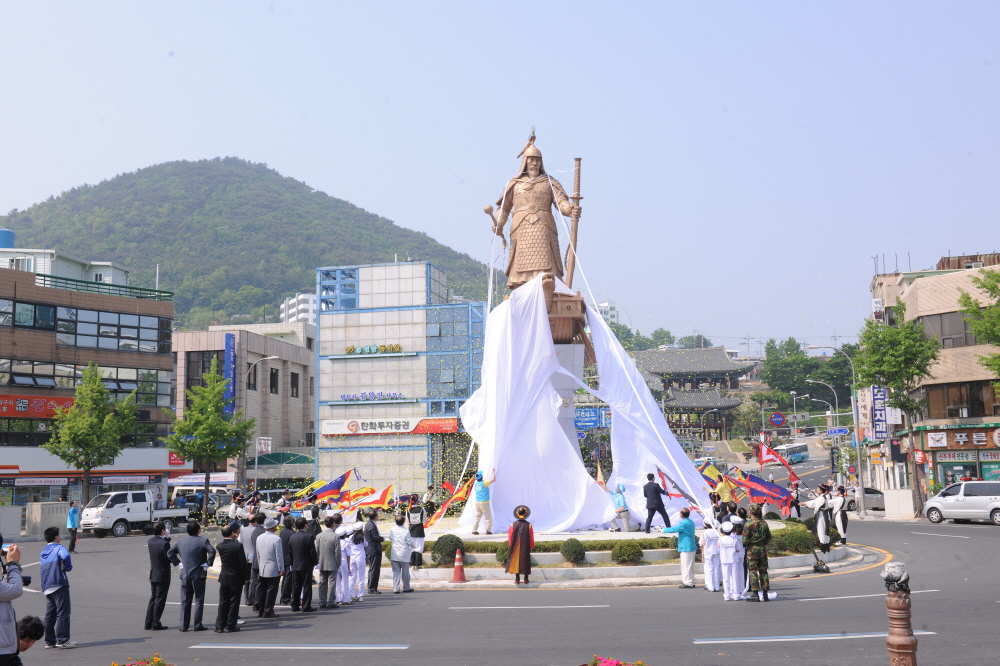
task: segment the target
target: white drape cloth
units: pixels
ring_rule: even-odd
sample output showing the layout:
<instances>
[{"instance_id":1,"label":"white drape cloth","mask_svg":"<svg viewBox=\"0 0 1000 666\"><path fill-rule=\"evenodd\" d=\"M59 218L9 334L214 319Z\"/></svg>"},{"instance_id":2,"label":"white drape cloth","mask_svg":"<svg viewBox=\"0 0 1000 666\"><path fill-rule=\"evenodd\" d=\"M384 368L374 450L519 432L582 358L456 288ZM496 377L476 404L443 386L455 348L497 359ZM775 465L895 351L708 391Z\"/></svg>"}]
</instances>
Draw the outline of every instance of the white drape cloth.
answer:
<instances>
[{"instance_id":1,"label":"white drape cloth","mask_svg":"<svg viewBox=\"0 0 1000 666\"><path fill-rule=\"evenodd\" d=\"M496 468L496 481L490 488L495 532L502 532L513 520L513 509L520 504L528 505L536 532L570 531L610 523L615 511L611 495L602 489L587 472L579 456L577 442L571 441L557 421L562 402L550 379L556 371L573 376L559 365L552 340L540 276L515 290L507 300L492 311L487 320L480 387L461 408L462 423L479 448L479 467L488 479ZM591 308L588 316L600 377L600 390L590 390L611 407L614 467L608 485L625 484L629 506L639 512L646 506L641 487L646 483L646 474L660 469L703 508L708 508L707 485L675 439L640 374L604 320ZM470 498L459 521L461 529L469 530L473 521L475 498ZM680 508L691 505L690 500L664 498L673 523ZM571 293L560 281L556 290ZM667 487L672 494L679 489Z\"/></svg>"}]
</instances>

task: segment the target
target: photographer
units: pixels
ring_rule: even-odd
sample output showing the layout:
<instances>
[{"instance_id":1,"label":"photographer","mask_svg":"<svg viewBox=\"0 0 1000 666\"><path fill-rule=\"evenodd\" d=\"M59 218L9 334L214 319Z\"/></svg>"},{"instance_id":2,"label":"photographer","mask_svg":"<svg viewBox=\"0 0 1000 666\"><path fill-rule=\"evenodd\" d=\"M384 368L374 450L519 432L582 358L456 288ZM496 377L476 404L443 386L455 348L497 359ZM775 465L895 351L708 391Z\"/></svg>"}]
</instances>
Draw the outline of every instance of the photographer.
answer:
<instances>
[{"instance_id":1,"label":"photographer","mask_svg":"<svg viewBox=\"0 0 1000 666\"><path fill-rule=\"evenodd\" d=\"M16 615L11 602L23 595L23 586L20 562L21 554L17 545L12 545L2 552L3 557L0 561L2 568L2 578L0 578L0 666L6 666L19 663L17 656L19 649L19 641ZM0 535L0 546L4 543Z\"/></svg>"}]
</instances>

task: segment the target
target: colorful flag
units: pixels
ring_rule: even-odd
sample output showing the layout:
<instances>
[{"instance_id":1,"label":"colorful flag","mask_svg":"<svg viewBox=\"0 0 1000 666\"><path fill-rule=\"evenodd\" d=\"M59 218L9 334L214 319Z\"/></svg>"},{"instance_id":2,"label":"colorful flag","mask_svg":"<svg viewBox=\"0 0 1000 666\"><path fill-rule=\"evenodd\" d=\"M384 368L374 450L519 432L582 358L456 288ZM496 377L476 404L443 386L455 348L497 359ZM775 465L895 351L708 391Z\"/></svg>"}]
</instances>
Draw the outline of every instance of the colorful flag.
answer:
<instances>
[{"instance_id":1,"label":"colorful flag","mask_svg":"<svg viewBox=\"0 0 1000 666\"><path fill-rule=\"evenodd\" d=\"M785 459L766 445L762 444L760 448L760 453L761 469L763 468L763 464L773 462L779 463L786 467L789 475L789 482L800 482L799 477L794 473L786 459Z\"/></svg>"},{"instance_id":2,"label":"colorful flag","mask_svg":"<svg viewBox=\"0 0 1000 666\"><path fill-rule=\"evenodd\" d=\"M445 481L440 485L448 491L449 497L455 494L456 490L454 486L449 482Z\"/></svg>"},{"instance_id":3,"label":"colorful flag","mask_svg":"<svg viewBox=\"0 0 1000 666\"><path fill-rule=\"evenodd\" d=\"M343 495L343 488L356 470L355 468L346 472L332 481L324 483L313 490L311 494L315 494L319 502L338 503Z\"/></svg>"},{"instance_id":4,"label":"colorful flag","mask_svg":"<svg viewBox=\"0 0 1000 666\"><path fill-rule=\"evenodd\" d=\"M372 507L382 509L388 509L393 496L394 484L391 484L381 491L370 496L350 506L349 511L362 508L367 508Z\"/></svg>"},{"instance_id":5,"label":"colorful flag","mask_svg":"<svg viewBox=\"0 0 1000 666\"><path fill-rule=\"evenodd\" d=\"M451 504L455 501L468 499L475 477L472 477L457 491L451 495L425 524L425 529L428 529L443 516Z\"/></svg>"},{"instance_id":6,"label":"colorful flag","mask_svg":"<svg viewBox=\"0 0 1000 666\"><path fill-rule=\"evenodd\" d=\"M605 490L609 490L606 486L606 482L604 478L600 464L598 464L597 466L596 483L600 486Z\"/></svg>"},{"instance_id":7,"label":"colorful flag","mask_svg":"<svg viewBox=\"0 0 1000 666\"><path fill-rule=\"evenodd\" d=\"M344 491L337 503L339 508L345 509L355 502L363 498L370 496L376 492L375 488L368 486L352 490Z\"/></svg>"}]
</instances>

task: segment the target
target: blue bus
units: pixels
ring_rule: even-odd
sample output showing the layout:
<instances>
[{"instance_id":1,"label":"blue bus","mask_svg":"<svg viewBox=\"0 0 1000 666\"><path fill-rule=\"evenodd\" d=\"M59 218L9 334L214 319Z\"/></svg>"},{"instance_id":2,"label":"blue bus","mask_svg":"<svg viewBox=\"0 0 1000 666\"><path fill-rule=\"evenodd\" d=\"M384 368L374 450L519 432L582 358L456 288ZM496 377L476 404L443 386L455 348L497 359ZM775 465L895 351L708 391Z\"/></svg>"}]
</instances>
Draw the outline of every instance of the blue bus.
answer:
<instances>
[{"instance_id":1,"label":"blue bus","mask_svg":"<svg viewBox=\"0 0 1000 666\"><path fill-rule=\"evenodd\" d=\"M776 453L784 458L789 464L793 464L809 460L808 444L785 444L774 448Z\"/></svg>"}]
</instances>

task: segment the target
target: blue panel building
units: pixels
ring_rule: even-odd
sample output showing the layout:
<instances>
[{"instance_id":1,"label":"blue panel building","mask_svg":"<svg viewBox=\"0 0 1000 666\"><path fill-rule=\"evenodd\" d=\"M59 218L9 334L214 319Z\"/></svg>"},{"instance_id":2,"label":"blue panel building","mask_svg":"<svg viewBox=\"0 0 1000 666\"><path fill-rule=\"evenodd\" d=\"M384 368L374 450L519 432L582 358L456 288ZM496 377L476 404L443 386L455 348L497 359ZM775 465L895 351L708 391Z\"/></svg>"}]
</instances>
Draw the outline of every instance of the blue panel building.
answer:
<instances>
[{"instance_id":1,"label":"blue panel building","mask_svg":"<svg viewBox=\"0 0 1000 666\"><path fill-rule=\"evenodd\" d=\"M446 273L430 262L399 263L317 268L317 417L320 426L316 446L317 478L331 479L356 466L368 485L379 488L395 482L398 493L423 492L429 484L451 479L444 461L463 456L470 444L460 425L458 409L479 385L484 335L485 303L449 298Z\"/></svg>"}]
</instances>

